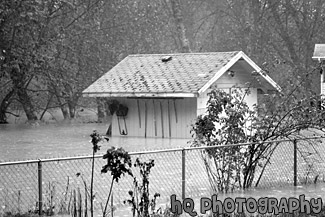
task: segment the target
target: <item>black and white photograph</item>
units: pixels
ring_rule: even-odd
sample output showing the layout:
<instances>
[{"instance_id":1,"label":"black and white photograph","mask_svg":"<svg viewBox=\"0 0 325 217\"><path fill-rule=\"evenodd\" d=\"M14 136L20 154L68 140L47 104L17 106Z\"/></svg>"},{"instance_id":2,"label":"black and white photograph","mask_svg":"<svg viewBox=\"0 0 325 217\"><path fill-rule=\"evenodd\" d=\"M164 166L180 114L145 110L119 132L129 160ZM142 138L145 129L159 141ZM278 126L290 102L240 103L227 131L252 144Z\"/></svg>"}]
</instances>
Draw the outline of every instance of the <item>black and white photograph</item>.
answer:
<instances>
[{"instance_id":1,"label":"black and white photograph","mask_svg":"<svg viewBox=\"0 0 325 217\"><path fill-rule=\"evenodd\" d=\"M153 217L276 216L285 217L325 216L325 83L325 0L0 0L0 217Z\"/></svg>"}]
</instances>

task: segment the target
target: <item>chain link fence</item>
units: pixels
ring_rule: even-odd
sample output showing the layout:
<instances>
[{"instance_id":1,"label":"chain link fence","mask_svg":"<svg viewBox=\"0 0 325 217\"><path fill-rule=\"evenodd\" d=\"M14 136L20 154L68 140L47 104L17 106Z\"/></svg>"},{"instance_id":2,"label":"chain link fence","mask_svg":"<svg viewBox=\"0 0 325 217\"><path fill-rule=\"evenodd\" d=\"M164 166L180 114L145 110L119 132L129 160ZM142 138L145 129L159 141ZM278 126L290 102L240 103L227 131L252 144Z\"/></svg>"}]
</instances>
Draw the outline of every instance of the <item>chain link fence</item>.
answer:
<instances>
[{"instance_id":1,"label":"chain link fence","mask_svg":"<svg viewBox=\"0 0 325 217\"><path fill-rule=\"evenodd\" d=\"M90 187L91 167L92 161L91 156L49 159L29 161L0 163L0 215L9 212L25 212L37 210L41 201L43 212L70 213L77 194L83 198L87 197L85 189ZM155 164L150 173L150 196L157 192L162 196L158 199L161 204L168 204L170 196L174 194L179 198L191 198L210 197L213 193L213 187L208 175L203 158L205 151L222 147L193 147L153 151L130 153L133 163L138 157L142 162L154 158ZM276 141L267 143L272 151L270 159L259 162L251 185L256 188L267 188L298 185L324 181L325 169L325 150L321 137L293 141L287 140ZM100 211L105 204L111 184L110 174L100 174L101 168L106 163L101 156L96 156L94 174L95 210ZM125 200L130 198L128 192L133 189L133 178L127 175L120 179L118 183L113 183L113 194L112 205L118 208L123 205ZM139 180L140 178L137 168L132 168L134 174ZM241 146L248 146L254 144L241 144Z\"/></svg>"}]
</instances>

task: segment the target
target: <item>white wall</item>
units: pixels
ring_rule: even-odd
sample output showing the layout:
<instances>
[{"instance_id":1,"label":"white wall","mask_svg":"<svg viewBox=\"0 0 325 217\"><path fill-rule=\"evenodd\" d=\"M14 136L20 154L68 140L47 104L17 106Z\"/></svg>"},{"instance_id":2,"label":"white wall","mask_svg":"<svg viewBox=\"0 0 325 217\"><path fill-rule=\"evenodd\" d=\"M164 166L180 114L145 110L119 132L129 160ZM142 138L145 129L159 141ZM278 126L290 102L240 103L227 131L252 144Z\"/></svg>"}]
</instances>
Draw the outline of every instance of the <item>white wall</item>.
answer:
<instances>
[{"instance_id":1,"label":"white wall","mask_svg":"<svg viewBox=\"0 0 325 217\"><path fill-rule=\"evenodd\" d=\"M197 111L197 115L204 114L206 110L206 104L208 100L208 96L207 95L211 90L212 89L221 89L229 93L230 89L234 87L234 86L243 87L248 87L248 83L252 84L251 85L250 88L251 94L245 97L245 99L248 105L249 105L252 109L254 104L257 104L257 84L255 80L248 71L248 69L243 68L242 64L241 64L237 62L234 66L229 69L235 72L235 73L233 77L228 74L227 72L222 75L215 83L211 85L210 89L209 89L198 97L197 101L198 107Z\"/></svg>"},{"instance_id":2,"label":"white wall","mask_svg":"<svg viewBox=\"0 0 325 217\"><path fill-rule=\"evenodd\" d=\"M197 98L197 107L198 105L197 112L197 116L206 114L207 107L207 103L209 99L208 93L211 92L211 89L209 89L206 91ZM222 90L228 93L229 93L230 89L231 88L219 88Z\"/></svg>"},{"instance_id":3,"label":"white wall","mask_svg":"<svg viewBox=\"0 0 325 217\"><path fill-rule=\"evenodd\" d=\"M325 82L324 84L325 80L324 82L325 78L324 80L325 72L322 72L324 73L320 75L321 77L320 81L321 79L320 83L321 81L321 94L324 95L325 95Z\"/></svg>"},{"instance_id":4,"label":"white wall","mask_svg":"<svg viewBox=\"0 0 325 217\"><path fill-rule=\"evenodd\" d=\"M237 72L234 77L232 77L226 73L217 80L207 91L200 95L201 96L197 98L198 109L197 110L197 115L201 115L205 114L206 110L207 102L209 98L208 95L212 88L215 88L220 89L228 93L231 93L234 88L234 86L237 86L243 88L248 87L247 81L248 82L252 82L252 80L249 76L249 74L244 71L238 71L237 69ZM250 86L249 91L250 89L250 94L246 95L244 99L250 108L253 109L255 103L256 105L257 103L257 88L253 86ZM247 126L249 126L250 122L247 122ZM216 127L218 128L218 126L216 123Z\"/></svg>"}]
</instances>

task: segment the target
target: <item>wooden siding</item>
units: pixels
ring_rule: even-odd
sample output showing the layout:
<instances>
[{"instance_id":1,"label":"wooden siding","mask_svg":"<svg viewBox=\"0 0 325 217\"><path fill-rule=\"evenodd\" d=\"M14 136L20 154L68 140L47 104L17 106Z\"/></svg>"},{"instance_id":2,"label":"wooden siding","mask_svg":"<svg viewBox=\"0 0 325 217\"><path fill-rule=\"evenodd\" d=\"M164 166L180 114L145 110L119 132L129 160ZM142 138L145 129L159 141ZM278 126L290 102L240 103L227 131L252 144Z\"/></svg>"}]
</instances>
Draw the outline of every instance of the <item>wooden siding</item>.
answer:
<instances>
[{"instance_id":1,"label":"wooden siding","mask_svg":"<svg viewBox=\"0 0 325 217\"><path fill-rule=\"evenodd\" d=\"M196 98L172 99L148 99L142 98L138 99L116 98L119 102L125 105L129 108L128 114L125 119L127 127L128 134L127 136L151 137L162 138L190 138L191 122L192 124L196 117L196 111L197 105ZM118 122L120 122L120 126L124 129L124 121L121 117L119 121L116 115L114 114L112 122L112 135L116 136L120 135ZM147 106L147 127L145 127L145 109ZM137 102L138 101L140 109L140 121L139 118L139 114ZM174 105L176 106L177 122L176 121L175 109ZM156 119L156 131L155 128L155 121ZM162 113L160 112L162 107Z\"/></svg>"}]
</instances>

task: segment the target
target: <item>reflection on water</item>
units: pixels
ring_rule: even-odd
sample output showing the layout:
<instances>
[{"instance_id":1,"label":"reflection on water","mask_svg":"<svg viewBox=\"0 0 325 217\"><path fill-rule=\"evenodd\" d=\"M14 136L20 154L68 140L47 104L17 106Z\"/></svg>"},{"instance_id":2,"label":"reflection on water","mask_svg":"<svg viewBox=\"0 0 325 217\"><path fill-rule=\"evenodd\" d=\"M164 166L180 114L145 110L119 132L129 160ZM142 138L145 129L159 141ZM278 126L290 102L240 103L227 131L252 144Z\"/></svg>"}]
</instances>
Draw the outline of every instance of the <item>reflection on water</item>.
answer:
<instances>
[{"instance_id":1,"label":"reflection on water","mask_svg":"<svg viewBox=\"0 0 325 217\"><path fill-rule=\"evenodd\" d=\"M0 161L11 161L31 159L84 155L90 155L92 150L89 142L90 138L89 136L93 130L97 130L101 134L105 134L108 126L105 124L53 124L34 127L24 124L20 125L8 124L6 125L0 125ZM129 152L146 150L163 149L187 146L187 139L172 139L152 138L122 137L124 136L110 138L109 143L103 143L99 154L104 153L110 146L122 147Z\"/></svg>"}]
</instances>

